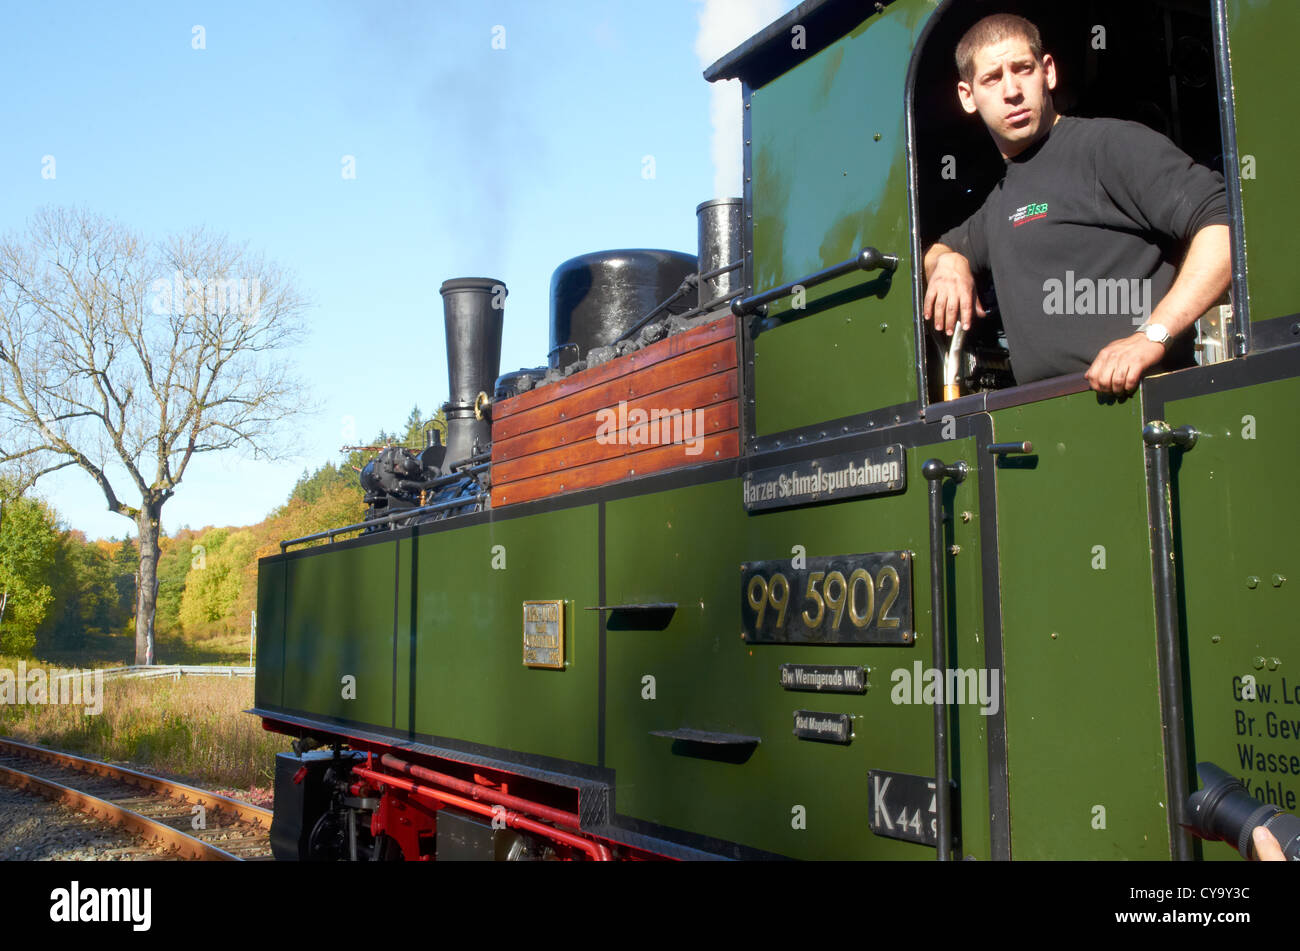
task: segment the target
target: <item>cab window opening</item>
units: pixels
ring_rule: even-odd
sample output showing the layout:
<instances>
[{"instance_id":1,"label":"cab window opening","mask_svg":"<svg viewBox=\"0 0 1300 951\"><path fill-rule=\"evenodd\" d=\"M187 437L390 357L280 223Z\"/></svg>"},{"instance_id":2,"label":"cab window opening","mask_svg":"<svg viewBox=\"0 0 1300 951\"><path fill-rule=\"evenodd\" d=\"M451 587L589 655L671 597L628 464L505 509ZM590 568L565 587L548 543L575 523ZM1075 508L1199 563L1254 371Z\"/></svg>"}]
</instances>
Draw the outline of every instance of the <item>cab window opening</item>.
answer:
<instances>
[{"instance_id":1,"label":"cab window opening","mask_svg":"<svg viewBox=\"0 0 1300 951\"><path fill-rule=\"evenodd\" d=\"M1167 137L1194 161L1222 174L1224 167L1215 63L1212 0L1100 0L1068 4L1031 0L997 2L954 0L940 11L917 56L912 102L916 229L922 255L948 230L962 223L979 208L1004 173L1004 161L979 116L966 114L958 99L954 51L961 37L976 21L992 13L1013 13L1032 21L1041 33L1043 50L1055 60L1058 80L1053 98L1058 114L1082 118L1112 118L1138 122ZM954 373L964 394L1016 386L1014 356L1008 349L997 302L997 290L986 274L977 277L976 290L987 317L974 317ZM945 400L944 364L951 339L922 322L924 280L914 313L923 339L926 399L932 404ZM1230 333L1216 304L1196 324L1195 362L1202 365L1228 358ZM1005 79L1000 68L975 75L973 81L994 87ZM1182 250L1170 249L1170 260L1180 266Z\"/></svg>"}]
</instances>

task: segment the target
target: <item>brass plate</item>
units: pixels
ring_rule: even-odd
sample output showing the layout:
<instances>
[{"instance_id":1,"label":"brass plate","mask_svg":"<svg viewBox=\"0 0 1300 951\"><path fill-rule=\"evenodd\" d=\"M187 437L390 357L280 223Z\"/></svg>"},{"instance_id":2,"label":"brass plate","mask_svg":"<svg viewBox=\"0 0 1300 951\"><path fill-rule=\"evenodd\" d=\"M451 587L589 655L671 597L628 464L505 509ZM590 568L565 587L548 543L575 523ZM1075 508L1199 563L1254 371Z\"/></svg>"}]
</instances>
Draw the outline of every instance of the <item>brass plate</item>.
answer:
<instances>
[{"instance_id":1,"label":"brass plate","mask_svg":"<svg viewBox=\"0 0 1300 951\"><path fill-rule=\"evenodd\" d=\"M565 653L564 628L565 607L563 600L523 601L523 622L522 637L524 666L536 668L563 669Z\"/></svg>"}]
</instances>

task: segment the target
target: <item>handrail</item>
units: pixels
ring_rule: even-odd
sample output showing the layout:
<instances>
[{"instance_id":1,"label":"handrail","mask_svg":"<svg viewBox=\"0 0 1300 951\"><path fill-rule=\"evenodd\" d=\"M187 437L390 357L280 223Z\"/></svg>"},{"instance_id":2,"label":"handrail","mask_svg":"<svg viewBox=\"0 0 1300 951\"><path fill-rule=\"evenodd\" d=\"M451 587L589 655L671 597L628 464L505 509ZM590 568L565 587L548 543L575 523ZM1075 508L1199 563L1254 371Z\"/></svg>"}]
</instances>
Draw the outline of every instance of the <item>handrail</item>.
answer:
<instances>
[{"instance_id":1,"label":"handrail","mask_svg":"<svg viewBox=\"0 0 1300 951\"><path fill-rule=\"evenodd\" d=\"M808 288L856 270L870 270L885 269L892 272L898 267L899 259L897 255L885 254L873 247L865 247L854 257L800 279L747 298L736 297L731 304L732 314L741 318L760 312L765 313L766 304L792 294L797 287Z\"/></svg>"},{"instance_id":2,"label":"handrail","mask_svg":"<svg viewBox=\"0 0 1300 951\"><path fill-rule=\"evenodd\" d=\"M335 535L390 523L417 515L475 504L488 498L489 494L484 492L476 495L406 510L376 519L366 521L289 540L279 542L282 554L291 545L327 538L332 543Z\"/></svg>"}]
</instances>

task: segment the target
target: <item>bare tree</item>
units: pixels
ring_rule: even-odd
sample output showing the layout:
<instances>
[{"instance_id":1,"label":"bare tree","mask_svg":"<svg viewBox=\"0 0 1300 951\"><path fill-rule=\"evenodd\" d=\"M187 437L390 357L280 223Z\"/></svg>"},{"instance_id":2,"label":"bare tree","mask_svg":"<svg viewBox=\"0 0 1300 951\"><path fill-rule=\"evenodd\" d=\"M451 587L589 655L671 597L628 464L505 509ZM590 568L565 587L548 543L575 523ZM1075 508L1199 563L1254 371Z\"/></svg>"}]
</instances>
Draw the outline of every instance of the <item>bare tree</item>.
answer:
<instances>
[{"instance_id":1,"label":"bare tree","mask_svg":"<svg viewBox=\"0 0 1300 951\"><path fill-rule=\"evenodd\" d=\"M137 528L140 561L136 579L136 663L153 663L161 509L174 494L196 454L240 448L259 458L286 455L282 424L305 407L301 388L291 377L285 350L299 338L305 301L285 274L242 246L200 230L149 243L118 223L83 210L47 209L34 216L25 235L0 242L0 464L10 464L27 484L54 470L76 465L90 475L104 495L109 510L132 520ZM128 503L126 493L140 497L137 505Z\"/></svg>"}]
</instances>

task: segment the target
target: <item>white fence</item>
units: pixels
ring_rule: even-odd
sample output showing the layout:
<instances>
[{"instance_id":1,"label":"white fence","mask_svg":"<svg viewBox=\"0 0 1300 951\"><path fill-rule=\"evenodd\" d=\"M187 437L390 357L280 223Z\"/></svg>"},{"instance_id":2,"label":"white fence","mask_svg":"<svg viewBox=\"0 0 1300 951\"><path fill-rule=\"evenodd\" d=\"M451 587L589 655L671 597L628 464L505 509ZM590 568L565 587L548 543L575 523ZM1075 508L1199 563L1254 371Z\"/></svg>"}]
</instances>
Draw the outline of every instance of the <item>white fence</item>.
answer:
<instances>
[{"instance_id":1,"label":"white fence","mask_svg":"<svg viewBox=\"0 0 1300 951\"><path fill-rule=\"evenodd\" d=\"M137 665L95 670L85 670L73 671L51 679L58 680L90 674L102 674L103 679L149 679L167 677L178 680L183 676L252 677L256 671L253 666L173 665Z\"/></svg>"}]
</instances>

